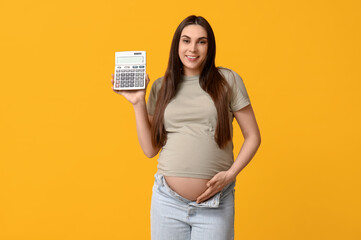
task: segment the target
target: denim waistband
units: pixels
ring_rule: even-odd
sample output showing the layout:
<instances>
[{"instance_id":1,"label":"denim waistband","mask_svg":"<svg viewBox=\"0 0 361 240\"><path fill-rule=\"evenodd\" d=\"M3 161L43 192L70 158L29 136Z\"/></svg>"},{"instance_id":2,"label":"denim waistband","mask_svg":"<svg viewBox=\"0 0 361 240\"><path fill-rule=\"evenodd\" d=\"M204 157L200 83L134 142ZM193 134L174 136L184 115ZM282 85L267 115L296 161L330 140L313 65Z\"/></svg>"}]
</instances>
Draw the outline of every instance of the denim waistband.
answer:
<instances>
[{"instance_id":1,"label":"denim waistband","mask_svg":"<svg viewBox=\"0 0 361 240\"><path fill-rule=\"evenodd\" d=\"M220 203L221 199L229 194L233 191L235 186L235 182L232 182L224 187L222 190L207 200L201 203L197 203L196 201L192 201L183 197L171 189L168 185L165 179L164 175L162 175L157 173L154 175L155 179L155 183L159 186L164 186L169 194L173 197L178 199L184 202L189 205L197 207L199 207L218 208Z\"/></svg>"}]
</instances>

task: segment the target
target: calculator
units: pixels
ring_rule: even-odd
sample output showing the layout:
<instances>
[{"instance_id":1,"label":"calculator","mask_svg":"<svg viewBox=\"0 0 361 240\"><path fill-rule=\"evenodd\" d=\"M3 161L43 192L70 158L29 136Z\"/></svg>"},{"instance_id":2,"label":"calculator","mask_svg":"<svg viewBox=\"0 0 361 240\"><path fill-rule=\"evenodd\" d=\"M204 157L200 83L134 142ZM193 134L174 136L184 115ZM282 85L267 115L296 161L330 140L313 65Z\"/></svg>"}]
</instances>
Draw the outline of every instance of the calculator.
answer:
<instances>
[{"instance_id":1,"label":"calculator","mask_svg":"<svg viewBox=\"0 0 361 240\"><path fill-rule=\"evenodd\" d=\"M143 89L145 88L146 68L146 51L122 51L120 52L115 52L115 61L114 84L114 90L128 90Z\"/></svg>"}]
</instances>

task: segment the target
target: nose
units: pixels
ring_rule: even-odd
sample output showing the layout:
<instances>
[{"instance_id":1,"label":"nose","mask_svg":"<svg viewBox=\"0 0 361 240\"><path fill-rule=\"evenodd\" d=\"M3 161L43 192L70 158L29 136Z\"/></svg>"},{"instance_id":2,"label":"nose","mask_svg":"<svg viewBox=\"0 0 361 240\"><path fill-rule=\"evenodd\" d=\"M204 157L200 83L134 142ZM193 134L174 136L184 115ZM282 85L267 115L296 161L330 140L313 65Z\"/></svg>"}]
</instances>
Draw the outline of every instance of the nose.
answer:
<instances>
[{"instance_id":1,"label":"nose","mask_svg":"<svg viewBox=\"0 0 361 240\"><path fill-rule=\"evenodd\" d=\"M197 50L197 46L195 42L191 44L190 45L190 50L189 48L190 52L196 52Z\"/></svg>"}]
</instances>

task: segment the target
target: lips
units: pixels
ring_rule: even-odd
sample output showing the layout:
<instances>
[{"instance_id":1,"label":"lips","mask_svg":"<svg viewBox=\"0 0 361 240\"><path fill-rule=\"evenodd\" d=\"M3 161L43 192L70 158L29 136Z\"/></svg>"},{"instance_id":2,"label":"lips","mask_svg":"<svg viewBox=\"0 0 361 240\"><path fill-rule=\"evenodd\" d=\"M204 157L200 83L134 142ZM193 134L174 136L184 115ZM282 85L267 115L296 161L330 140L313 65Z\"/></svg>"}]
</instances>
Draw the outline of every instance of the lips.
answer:
<instances>
[{"instance_id":1,"label":"lips","mask_svg":"<svg viewBox=\"0 0 361 240\"><path fill-rule=\"evenodd\" d=\"M200 57L198 56L190 56L186 55L186 58L190 61L195 61Z\"/></svg>"}]
</instances>

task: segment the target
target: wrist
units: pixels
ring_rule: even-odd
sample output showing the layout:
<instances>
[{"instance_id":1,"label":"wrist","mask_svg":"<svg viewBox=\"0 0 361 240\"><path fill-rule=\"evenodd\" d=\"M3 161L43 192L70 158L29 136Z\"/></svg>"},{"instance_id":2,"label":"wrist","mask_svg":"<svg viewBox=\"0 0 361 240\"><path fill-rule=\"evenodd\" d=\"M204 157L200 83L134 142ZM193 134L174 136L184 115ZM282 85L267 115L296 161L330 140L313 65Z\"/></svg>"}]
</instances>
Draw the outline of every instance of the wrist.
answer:
<instances>
[{"instance_id":1,"label":"wrist","mask_svg":"<svg viewBox=\"0 0 361 240\"><path fill-rule=\"evenodd\" d=\"M146 106L145 98L141 98L143 99L140 99L137 101L133 103L133 107L135 108L142 107Z\"/></svg>"},{"instance_id":2,"label":"wrist","mask_svg":"<svg viewBox=\"0 0 361 240\"><path fill-rule=\"evenodd\" d=\"M235 181L238 174L237 172L230 168L227 172L227 177L233 181Z\"/></svg>"}]
</instances>

